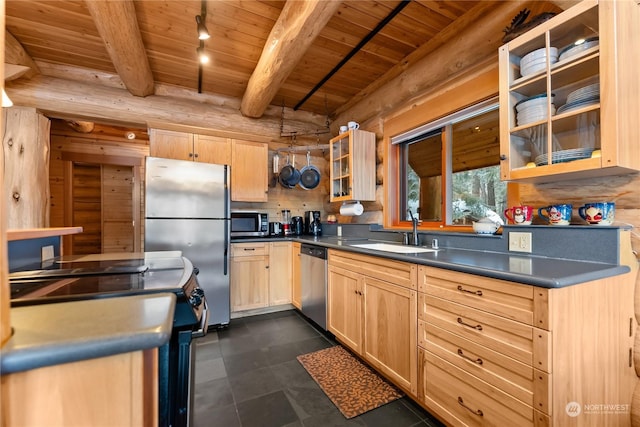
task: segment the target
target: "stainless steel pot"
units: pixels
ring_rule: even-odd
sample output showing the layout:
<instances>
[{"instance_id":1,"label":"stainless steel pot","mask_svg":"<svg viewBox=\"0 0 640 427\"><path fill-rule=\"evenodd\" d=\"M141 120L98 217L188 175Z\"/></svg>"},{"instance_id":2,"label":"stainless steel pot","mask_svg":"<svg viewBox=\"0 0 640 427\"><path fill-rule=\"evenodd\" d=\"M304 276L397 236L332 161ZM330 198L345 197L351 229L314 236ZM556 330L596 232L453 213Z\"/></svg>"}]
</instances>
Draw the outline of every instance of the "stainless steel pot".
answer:
<instances>
[{"instance_id":1,"label":"stainless steel pot","mask_svg":"<svg viewBox=\"0 0 640 427\"><path fill-rule=\"evenodd\" d=\"M287 188L292 188L299 183L301 175L300 171L295 168L295 155L293 155L292 165L287 158L287 163L280 172L279 180L282 185Z\"/></svg>"}]
</instances>

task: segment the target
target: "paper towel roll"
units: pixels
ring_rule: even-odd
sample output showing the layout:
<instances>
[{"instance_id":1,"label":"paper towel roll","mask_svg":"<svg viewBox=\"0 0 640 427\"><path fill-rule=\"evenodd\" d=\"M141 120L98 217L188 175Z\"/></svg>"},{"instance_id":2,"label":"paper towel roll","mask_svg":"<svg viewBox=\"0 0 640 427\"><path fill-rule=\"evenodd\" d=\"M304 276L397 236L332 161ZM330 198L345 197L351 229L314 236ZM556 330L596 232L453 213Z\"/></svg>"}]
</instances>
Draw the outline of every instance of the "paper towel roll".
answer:
<instances>
[{"instance_id":1,"label":"paper towel roll","mask_svg":"<svg viewBox=\"0 0 640 427\"><path fill-rule=\"evenodd\" d=\"M360 202L355 202L357 203L343 204L340 208L340 214L344 216L357 216L361 215L364 211L364 207L363 206Z\"/></svg>"}]
</instances>

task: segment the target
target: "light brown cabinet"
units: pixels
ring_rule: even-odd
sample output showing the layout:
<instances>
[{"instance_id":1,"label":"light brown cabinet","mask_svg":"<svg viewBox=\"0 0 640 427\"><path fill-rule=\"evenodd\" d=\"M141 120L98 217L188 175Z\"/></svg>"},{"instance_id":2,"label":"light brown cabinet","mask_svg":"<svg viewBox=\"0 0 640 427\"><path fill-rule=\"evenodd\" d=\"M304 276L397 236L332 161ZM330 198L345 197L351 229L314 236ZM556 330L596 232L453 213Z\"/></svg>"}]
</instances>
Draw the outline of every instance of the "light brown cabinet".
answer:
<instances>
[{"instance_id":1,"label":"light brown cabinet","mask_svg":"<svg viewBox=\"0 0 640 427\"><path fill-rule=\"evenodd\" d=\"M635 372L628 358L634 341L629 327L633 318L633 280L629 280L631 275L594 281L564 288L548 289L420 265L418 276L419 287L418 304L419 379L418 400L448 423L469 426L492 425L545 426L584 425L629 425L628 406L635 383ZM622 409L616 413L598 410L577 415L573 410L584 411L596 402L617 402ZM616 386L609 387L614 377ZM573 402L576 408L567 409Z\"/></svg>"},{"instance_id":2,"label":"light brown cabinet","mask_svg":"<svg viewBox=\"0 0 640 427\"><path fill-rule=\"evenodd\" d=\"M204 135L160 129L150 129L150 155L154 157L168 158L218 164L231 164L231 141L226 138L208 135Z\"/></svg>"},{"instance_id":3,"label":"light brown cabinet","mask_svg":"<svg viewBox=\"0 0 640 427\"><path fill-rule=\"evenodd\" d=\"M157 349L151 349L46 367L2 376L3 402L2 425L7 427L20 426L106 425L119 426L156 426L158 422L158 383L157 374L158 354Z\"/></svg>"},{"instance_id":4,"label":"light brown cabinet","mask_svg":"<svg viewBox=\"0 0 640 427\"><path fill-rule=\"evenodd\" d=\"M417 301L416 283L417 265L350 253L330 250L328 268L328 328L338 340L355 352L399 386L408 391L415 394L417 390Z\"/></svg>"},{"instance_id":5,"label":"light brown cabinet","mask_svg":"<svg viewBox=\"0 0 640 427\"><path fill-rule=\"evenodd\" d=\"M501 47L499 51L500 92L501 177L505 180L544 182L604 175L619 175L640 170L640 127L636 124L640 113L639 95L636 72L640 65L635 30L640 19L640 8L632 1L598 1L585 0ZM537 54L539 59L528 60Z\"/></svg>"},{"instance_id":6,"label":"light brown cabinet","mask_svg":"<svg viewBox=\"0 0 640 427\"><path fill-rule=\"evenodd\" d=\"M300 310L302 309L301 294L301 285L300 262L300 255L301 243L297 242L293 242L291 247L292 249L291 255L292 265L292 275L291 279L292 293L292 304Z\"/></svg>"},{"instance_id":7,"label":"light brown cabinet","mask_svg":"<svg viewBox=\"0 0 640 427\"><path fill-rule=\"evenodd\" d=\"M362 130L351 130L330 139L330 202L347 201L375 201L376 179L375 133Z\"/></svg>"},{"instance_id":8,"label":"light brown cabinet","mask_svg":"<svg viewBox=\"0 0 640 427\"><path fill-rule=\"evenodd\" d=\"M264 242L258 242L254 243L231 243L230 273L230 298L231 312L241 311L246 310L265 307L269 305L269 291L268 287L269 283L269 250L268 243Z\"/></svg>"},{"instance_id":9,"label":"light brown cabinet","mask_svg":"<svg viewBox=\"0 0 640 427\"><path fill-rule=\"evenodd\" d=\"M264 202L268 201L268 144L259 142L248 141L232 139L231 198L232 201Z\"/></svg>"},{"instance_id":10,"label":"light brown cabinet","mask_svg":"<svg viewBox=\"0 0 640 427\"><path fill-rule=\"evenodd\" d=\"M269 305L272 306L292 303L292 297L291 292L292 288L291 284L292 272L292 255L291 242L287 241L282 241L278 242L269 242Z\"/></svg>"},{"instance_id":11,"label":"light brown cabinet","mask_svg":"<svg viewBox=\"0 0 640 427\"><path fill-rule=\"evenodd\" d=\"M209 163L230 165L230 175L231 201L248 202L266 202L268 198L268 144L263 142L257 142L179 131L160 129L150 129L150 156Z\"/></svg>"},{"instance_id":12,"label":"light brown cabinet","mask_svg":"<svg viewBox=\"0 0 640 427\"><path fill-rule=\"evenodd\" d=\"M235 312L287 304L291 303L291 281L292 255L291 242L286 241L278 242L259 242L237 243L231 244L230 272L230 290L231 312Z\"/></svg>"}]
</instances>

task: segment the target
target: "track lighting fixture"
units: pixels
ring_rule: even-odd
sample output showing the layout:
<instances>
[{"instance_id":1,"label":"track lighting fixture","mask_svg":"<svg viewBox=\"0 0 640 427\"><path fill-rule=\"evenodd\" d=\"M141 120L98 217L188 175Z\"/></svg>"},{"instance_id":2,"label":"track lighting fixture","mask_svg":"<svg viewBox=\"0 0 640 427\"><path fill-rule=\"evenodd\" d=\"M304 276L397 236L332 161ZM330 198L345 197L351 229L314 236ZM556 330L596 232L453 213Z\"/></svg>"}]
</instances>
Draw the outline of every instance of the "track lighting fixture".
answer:
<instances>
[{"instance_id":1,"label":"track lighting fixture","mask_svg":"<svg viewBox=\"0 0 640 427\"><path fill-rule=\"evenodd\" d=\"M209 57L206 52L204 48L205 47L199 47L195 50L197 51L198 60L201 64L205 64L209 62Z\"/></svg>"},{"instance_id":2,"label":"track lighting fixture","mask_svg":"<svg viewBox=\"0 0 640 427\"><path fill-rule=\"evenodd\" d=\"M210 38L210 35L207 28L204 23L203 17L201 15L197 15L195 18L197 23L197 28L198 36L199 40L206 40Z\"/></svg>"}]
</instances>

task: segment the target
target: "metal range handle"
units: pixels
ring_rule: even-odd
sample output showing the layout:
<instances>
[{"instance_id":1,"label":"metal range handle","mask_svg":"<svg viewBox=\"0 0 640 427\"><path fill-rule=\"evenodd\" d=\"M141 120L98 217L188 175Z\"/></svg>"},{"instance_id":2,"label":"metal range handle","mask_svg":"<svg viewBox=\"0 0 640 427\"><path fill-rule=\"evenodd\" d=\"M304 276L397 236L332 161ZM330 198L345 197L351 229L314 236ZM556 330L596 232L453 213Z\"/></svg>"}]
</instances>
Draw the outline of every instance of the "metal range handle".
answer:
<instances>
[{"instance_id":1,"label":"metal range handle","mask_svg":"<svg viewBox=\"0 0 640 427\"><path fill-rule=\"evenodd\" d=\"M207 303L205 298L203 305L203 310L200 322L200 328L197 330L192 332L191 336L194 338L205 336L208 328L209 311Z\"/></svg>"}]
</instances>

